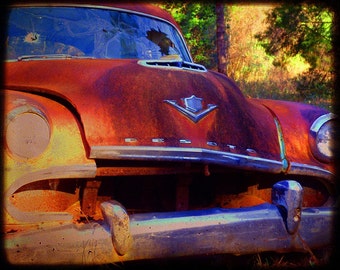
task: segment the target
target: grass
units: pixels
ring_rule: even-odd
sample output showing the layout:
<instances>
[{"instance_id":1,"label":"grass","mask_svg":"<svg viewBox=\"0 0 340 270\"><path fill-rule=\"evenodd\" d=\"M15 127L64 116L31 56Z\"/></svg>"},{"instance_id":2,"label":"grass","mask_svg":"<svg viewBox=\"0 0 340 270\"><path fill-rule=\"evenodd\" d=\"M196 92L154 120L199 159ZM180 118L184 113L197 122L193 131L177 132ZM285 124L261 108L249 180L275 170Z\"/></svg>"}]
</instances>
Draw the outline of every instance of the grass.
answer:
<instances>
[{"instance_id":1,"label":"grass","mask_svg":"<svg viewBox=\"0 0 340 270\"><path fill-rule=\"evenodd\" d=\"M131 270L138 269L159 270L157 269L166 270L193 269L230 270L243 269L260 270L275 269L273 270L296 269L316 270L329 268L329 257L331 253L326 249L317 251L313 254L307 253L300 253L296 252L283 254L271 252L267 252L250 255L241 255L239 256L227 254L208 255L194 256L178 258L172 258L152 260L125 262L103 266L99 269L122 270Z\"/></svg>"},{"instance_id":2,"label":"grass","mask_svg":"<svg viewBox=\"0 0 340 270\"><path fill-rule=\"evenodd\" d=\"M298 89L296 80L291 79L277 80L269 79L265 81L259 81L255 82L242 80L236 81L242 92L248 97L270 99L291 101L300 102L317 106L321 107L330 111L334 111L334 95L332 86L327 87L326 85L322 85L318 88L314 87L310 89Z\"/></svg>"}]
</instances>

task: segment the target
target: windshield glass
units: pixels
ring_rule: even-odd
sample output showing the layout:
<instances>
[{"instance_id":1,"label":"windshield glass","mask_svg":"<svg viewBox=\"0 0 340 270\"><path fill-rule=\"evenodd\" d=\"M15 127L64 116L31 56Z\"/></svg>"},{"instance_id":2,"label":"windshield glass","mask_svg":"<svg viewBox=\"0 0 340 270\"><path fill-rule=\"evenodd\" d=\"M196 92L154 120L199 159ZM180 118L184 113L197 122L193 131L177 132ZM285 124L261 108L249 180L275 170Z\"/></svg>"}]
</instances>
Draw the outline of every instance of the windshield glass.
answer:
<instances>
[{"instance_id":1,"label":"windshield glass","mask_svg":"<svg viewBox=\"0 0 340 270\"><path fill-rule=\"evenodd\" d=\"M20 57L29 55L33 56L61 54L78 57L113 58L159 59L169 55L179 55L184 61L191 61L182 39L177 31L172 25L157 19L136 14L119 11L93 8L75 7L21 7L12 9L9 15L7 34L7 48L6 53L7 59L16 59Z\"/></svg>"}]
</instances>

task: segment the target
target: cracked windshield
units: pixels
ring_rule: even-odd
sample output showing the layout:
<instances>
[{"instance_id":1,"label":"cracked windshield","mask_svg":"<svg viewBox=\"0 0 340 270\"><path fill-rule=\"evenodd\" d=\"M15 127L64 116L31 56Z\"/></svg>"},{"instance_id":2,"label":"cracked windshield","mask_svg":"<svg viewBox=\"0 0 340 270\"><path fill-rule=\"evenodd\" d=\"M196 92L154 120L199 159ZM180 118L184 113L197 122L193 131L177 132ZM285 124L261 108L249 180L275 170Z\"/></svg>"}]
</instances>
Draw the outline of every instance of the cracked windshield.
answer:
<instances>
[{"instance_id":1,"label":"cracked windshield","mask_svg":"<svg viewBox=\"0 0 340 270\"><path fill-rule=\"evenodd\" d=\"M137 14L128 13L120 11L99 9L63 7L40 7L38 8L14 8L9 15L6 59L24 59L64 57L80 57L124 59L128 58L139 59L151 59L155 60L164 58L179 57L185 61L191 61L182 40L176 29L169 24L162 21Z\"/></svg>"}]
</instances>

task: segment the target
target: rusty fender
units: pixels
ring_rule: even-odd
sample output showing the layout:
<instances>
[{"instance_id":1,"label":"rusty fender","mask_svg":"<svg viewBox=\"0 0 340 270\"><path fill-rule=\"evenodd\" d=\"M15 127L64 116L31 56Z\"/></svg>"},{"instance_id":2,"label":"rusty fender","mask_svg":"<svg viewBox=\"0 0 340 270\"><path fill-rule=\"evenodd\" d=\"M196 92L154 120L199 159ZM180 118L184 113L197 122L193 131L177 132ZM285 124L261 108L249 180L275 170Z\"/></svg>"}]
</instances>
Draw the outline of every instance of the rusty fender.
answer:
<instances>
[{"instance_id":1,"label":"rusty fender","mask_svg":"<svg viewBox=\"0 0 340 270\"><path fill-rule=\"evenodd\" d=\"M227 209L216 208L205 210L198 210L175 212L138 214L128 215L123 206L114 200L102 203L101 207L105 220L101 222L90 222L82 225L71 224L37 230L33 232L12 233L7 235L5 241L5 248L8 261L14 264L100 264L134 260L218 253L241 254L248 254L269 251L287 252L294 251L305 252L310 249L322 247L332 243L333 212L332 208L325 207L313 208L301 208L302 198L302 188L296 181L281 181L273 186L272 202L249 208Z\"/></svg>"}]
</instances>

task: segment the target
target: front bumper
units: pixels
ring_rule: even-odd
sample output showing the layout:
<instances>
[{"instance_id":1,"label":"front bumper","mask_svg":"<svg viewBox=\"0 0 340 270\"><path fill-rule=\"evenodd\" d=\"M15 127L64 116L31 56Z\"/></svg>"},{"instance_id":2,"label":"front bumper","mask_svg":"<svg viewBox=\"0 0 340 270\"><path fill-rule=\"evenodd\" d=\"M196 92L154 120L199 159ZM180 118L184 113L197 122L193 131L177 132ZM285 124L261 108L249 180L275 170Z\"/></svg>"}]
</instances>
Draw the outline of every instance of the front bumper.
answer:
<instances>
[{"instance_id":1,"label":"front bumper","mask_svg":"<svg viewBox=\"0 0 340 270\"><path fill-rule=\"evenodd\" d=\"M326 207L301 209L302 197L302 190L295 181L283 181L273 186L273 204L264 204L250 208L197 210L176 212L135 214L129 216L122 205L114 201L104 202L101 207L105 220L101 222L89 222L85 224L69 224L48 228L40 228L35 231L10 233L6 235L5 242L6 255L10 264L102 264L125 261L174 257L192 255L225 253L234 254L249 254L267 251L287 252L296 251L304 252L311 249L326 246L332 244L334 209Z\"/></svg>"}]
</instances>

